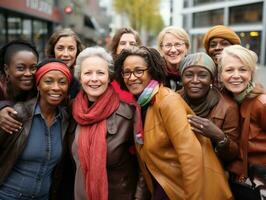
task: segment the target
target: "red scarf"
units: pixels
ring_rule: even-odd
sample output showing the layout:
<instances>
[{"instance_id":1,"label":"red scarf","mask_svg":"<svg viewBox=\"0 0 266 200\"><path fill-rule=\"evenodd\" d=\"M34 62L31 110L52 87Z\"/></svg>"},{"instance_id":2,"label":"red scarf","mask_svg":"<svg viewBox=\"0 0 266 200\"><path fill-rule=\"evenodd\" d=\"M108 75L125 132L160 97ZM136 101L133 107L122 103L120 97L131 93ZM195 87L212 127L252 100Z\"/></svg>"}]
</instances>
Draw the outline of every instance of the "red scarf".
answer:
<instances>
[{"instance_id":1,"label":"red scarf","mask_svg":"<svg viewBox=\"0 0 266 200\"><path fill-rule=\"evenodd\" d=\"M121 89L119 84L118 82L114 80L111 84L113 87L115 91L119 96L119 99L124 102L130 105L135 107L135 116L134 120L135 124L134 128L135 130L134 134L135 142L138 144L143 144L143 132L141 114L141 109L140 107L134 98L134 96L129 92Z\"/></svg>"},{"instance_id":2,"label":"red scarf","mask_svg":"<svg viewBox=\"0 0 266 200\"><path fill-rule=\"evenodd\" d=\"M168 65L168 64L165 58L163 58L163 59L165 66L165 70L167 74L168 77L179 77L180 75L179 74L179 70L172 67Z\"/></svg>"},{"instance_id":3,"label":"red scarf","mask_svg":"<svg viewBox=\"0 0 266 200\"><path fill-rule=\"evenodd\" d=\"M105 93L90 107L88 107L88 99L86 94L84 91L80 91L76 97L73 102L73 116L76 121L80 126L80 131L78 141L78 154L82 170L83 170L85 179L85 186L88 197L91 200L108 200L108 183L106 167L107 154L106 133L107 133L106 120L109 116L117 110L119 106L119 98L110 85Z\"/></svg>"}]
</instances>

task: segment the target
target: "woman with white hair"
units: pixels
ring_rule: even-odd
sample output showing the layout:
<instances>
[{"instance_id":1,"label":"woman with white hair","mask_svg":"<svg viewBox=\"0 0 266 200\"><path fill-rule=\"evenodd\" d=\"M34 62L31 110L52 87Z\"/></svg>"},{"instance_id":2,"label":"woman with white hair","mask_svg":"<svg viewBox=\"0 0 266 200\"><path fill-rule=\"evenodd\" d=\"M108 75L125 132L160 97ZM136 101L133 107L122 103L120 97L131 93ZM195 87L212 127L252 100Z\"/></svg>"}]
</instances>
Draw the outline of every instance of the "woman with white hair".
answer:
<instances>
[{"instance_id":1,"label":"woman with white hair","mask_svg":"<svg viewBox=\"0 0 266 200\"><path fill-rule=\"evenodd\" d=\"M190 42L188 33L182 28L173 26L168 26L163 29L159 34L157 38L157 47L166 64L166 70L167 74L166 81L165 85L175 91L181 89L182 87L181 79L179 71L179 66L182 60L187 54L190 47Z\"/></svg>"},{"instance_id":2,"label":"woman with white hair","mask_svg":"<svg viewBox=\"0 0 266 200\"><path fill-rule=\"evenodd\" d=\"M130 200L133 199L146 199L145 194L145 185L144 180L139 172L138 162L134 147L134 135L137 137L141 132L141 123L134 123L135 112L137 108L132 101L132 105L121 101L118 95L114 90L110 83L112 79L113 69L112 57L102 47L91 47L85 49L78 55L76 63L75 74L78 78L82 88L73 101L72 112L74 118L77 124L75 130L72 146L72 154L75 161L76 167L74 194L76 200L82 200L87 199L91 200L124 199Z\"/></svg>"},{"instance_id":3,"label":"woman with white hair","mask_svg":"<svg viewBox=\"0 0 266 200\"><path fill-rule=\"evenodd\" d=\"M221 57L219 69L222 82L226 89L240 106L241 137L239 142L240 152L237 158L232 165L230 171L234 172L232 179L232 190L236 198L234 199L249 200L261 199L259 190L257 186L260 185L265 188L266 176L266 94L264 88L259 84L254 83L254 78L258 56L254 52L239 45L233 45L228 47L224 48Z\"/></svg>"}]
</instances>

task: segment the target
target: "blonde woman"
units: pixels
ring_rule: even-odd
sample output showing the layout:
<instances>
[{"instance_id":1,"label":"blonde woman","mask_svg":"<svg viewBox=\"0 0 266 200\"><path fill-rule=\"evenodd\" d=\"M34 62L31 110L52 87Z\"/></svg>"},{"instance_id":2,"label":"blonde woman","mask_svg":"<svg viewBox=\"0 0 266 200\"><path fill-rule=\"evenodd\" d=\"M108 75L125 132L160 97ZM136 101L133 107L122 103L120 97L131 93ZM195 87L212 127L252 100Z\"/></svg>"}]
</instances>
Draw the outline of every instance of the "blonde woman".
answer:
<instances>
[{"instance_id":1,"label":"blonde woman","mask_svg":"<svg viewBox=\"0 0 266 200\"><path fill-rule=\"evenodd\" d=\"M180 74L179 73L179 67L180 63L182 60L187 54L190 47L190 42L189 37L186 31L183 29L179 27L170 26L165 28L159 33L159 34L157 38L157 43L158 49L161 55L164 59L166 63L166 69L167 73L166 80L166 86L171 88L171 89L176 91L182 87Z\"/></svg>"},{"instance_id":2,"label":"blonde woman","mask_svg":"<svg viewBox=\"0 0 266 200\"><path fill-rule=\"evenodd\" d=\"M265 91L261 85L254 83L254 78L258 56L254 52L239 45L233 45L224 49L221 55L220 66L219 68L222 82L225 87L239 105L240 107L241 136L239 144L240 150L238 157L232 165L230 171L234 171L232 178L232 190L235 195L235 199L247 200L251 199L253 200L261 198L259 191L254 188L258 185L263 185L265 188L266 160L266 95Z\"/></svg>"}]
</instances>

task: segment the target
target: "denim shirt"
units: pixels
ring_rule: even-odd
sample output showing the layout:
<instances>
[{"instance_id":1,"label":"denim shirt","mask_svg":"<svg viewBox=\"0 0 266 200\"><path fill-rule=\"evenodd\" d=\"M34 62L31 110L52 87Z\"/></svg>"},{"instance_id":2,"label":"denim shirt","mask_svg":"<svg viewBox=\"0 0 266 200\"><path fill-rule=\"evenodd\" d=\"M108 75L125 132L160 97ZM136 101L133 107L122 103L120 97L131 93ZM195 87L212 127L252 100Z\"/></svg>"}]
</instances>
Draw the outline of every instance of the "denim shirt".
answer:
<instances>
[{"instance_id":1,"label":"denim shirt","mask_svg":"<svg viewBox=\"0 0 266 200\"><path fill-rule=\"evenodd\" d=\"M19 157L12 171L6 180L0 188L0 200L19 199L48 199L49 193L50 188L52 180L52 173L54 168L58 162L60 158L62 150L61 125L61 120L62 118L60 114L61 113L57 114L53 123L49 128L47 126L41 112L39 105L37 105L35 109L31 128L27 142L27 144L23 152Z\"/></svg>"}]
</instances>

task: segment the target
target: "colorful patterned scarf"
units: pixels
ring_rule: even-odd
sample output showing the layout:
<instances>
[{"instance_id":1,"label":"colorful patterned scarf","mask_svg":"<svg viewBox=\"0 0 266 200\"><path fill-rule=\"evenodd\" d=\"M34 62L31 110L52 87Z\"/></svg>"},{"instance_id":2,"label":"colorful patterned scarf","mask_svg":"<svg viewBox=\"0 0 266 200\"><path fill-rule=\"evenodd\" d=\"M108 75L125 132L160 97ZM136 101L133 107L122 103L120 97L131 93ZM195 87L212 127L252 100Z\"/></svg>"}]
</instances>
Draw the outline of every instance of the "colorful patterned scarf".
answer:
<instances>
[{"instance_id":1,"label":"colorful patterned scarf","mask_svg":"<svg viewBox=\"0 0 266 200\"><path fill-rule=\"evenodd\" d=\"M159 85L158 81L154 80L151 80L147 86L143 91L140 96L139 96L137 101L141 107L142 107L149 103L150 101L153 97L159 90Z\"/></svg>"}]
</instances>

